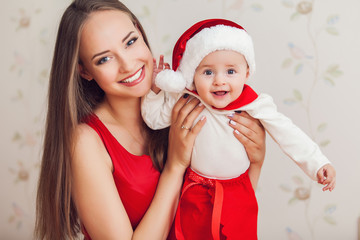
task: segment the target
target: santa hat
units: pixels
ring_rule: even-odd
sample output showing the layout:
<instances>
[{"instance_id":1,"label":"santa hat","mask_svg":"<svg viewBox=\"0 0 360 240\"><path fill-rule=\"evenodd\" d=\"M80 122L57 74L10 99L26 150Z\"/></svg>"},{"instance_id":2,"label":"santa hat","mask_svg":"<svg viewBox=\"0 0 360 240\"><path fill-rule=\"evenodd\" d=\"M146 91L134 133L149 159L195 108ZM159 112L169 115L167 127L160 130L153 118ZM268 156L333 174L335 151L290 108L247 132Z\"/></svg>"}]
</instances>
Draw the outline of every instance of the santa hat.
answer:
<instances>
[{"instance_id":1,"label":"santa hat","mask_svg":"<svg viewBox=\"0 0 360 240\"><path fill-rule=\"evenodd\" d=\"M175 45L173 52L172 65L172 70L164 70L159 73L156 78L155 81L156 86L165 91L174 92L181 92L186 88L189 90L194 90L193 79L195 71L202 59L212 52L219 50L231 50L241 53L245 58L248 64L250 76L255 72L255 61L253 43L249 34L239 25L231 21L223 19L207 19L199 22L195 24L182 34Z\"/></svg>"}]
</instances>

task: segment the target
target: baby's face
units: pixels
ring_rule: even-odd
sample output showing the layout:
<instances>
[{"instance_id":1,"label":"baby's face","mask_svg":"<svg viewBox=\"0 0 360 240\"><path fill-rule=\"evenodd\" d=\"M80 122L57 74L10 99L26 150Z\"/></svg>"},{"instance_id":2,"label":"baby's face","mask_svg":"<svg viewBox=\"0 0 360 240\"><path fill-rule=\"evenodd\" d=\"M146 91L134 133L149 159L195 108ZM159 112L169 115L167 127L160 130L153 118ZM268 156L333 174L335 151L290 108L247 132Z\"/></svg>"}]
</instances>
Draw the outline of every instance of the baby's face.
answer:
<instances>
[{"instance_id":1,"label":"baby's face","mask_svg":"<svg viewBox=\"0 0 360 240\"><path fill-rule=\"evenodd\" d=\"M216 108L224 108L239 97L243 89L245 83L249 76L249 70L247 62L242 54L229 50L219 50L209 54L201 61L194 74L194 82L195 88L201 99L206 103Z\"/></svg>"}]
</instances>

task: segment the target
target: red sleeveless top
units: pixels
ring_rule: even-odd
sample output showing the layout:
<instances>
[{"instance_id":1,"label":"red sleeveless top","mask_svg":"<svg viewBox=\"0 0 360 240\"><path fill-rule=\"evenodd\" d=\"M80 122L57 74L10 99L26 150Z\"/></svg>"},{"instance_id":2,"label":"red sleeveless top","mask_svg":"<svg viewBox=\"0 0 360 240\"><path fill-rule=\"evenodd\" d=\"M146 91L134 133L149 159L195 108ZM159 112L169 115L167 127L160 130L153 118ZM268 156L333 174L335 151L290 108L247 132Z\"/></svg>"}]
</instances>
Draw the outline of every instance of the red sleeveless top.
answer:
<instances>
[{"instance_id":1,"label":"red sleeveless top","mask_svg":"<svg viewBox=\"0 0 360 240\"><path fill-rule=\"evenodd\" d=\"M113 177L120 197L131 222L133 229L135 229L147 210L154 196L160 174L161 173L154 168L152 161L148 155L137 156L130 153L123 147L120 144L96 115L92 115L87 118L85 122L96 131L104 144L113 164ZM91 239L88 235L85 229L84 230L85 239Z\"/></svg>"}]
</instances>

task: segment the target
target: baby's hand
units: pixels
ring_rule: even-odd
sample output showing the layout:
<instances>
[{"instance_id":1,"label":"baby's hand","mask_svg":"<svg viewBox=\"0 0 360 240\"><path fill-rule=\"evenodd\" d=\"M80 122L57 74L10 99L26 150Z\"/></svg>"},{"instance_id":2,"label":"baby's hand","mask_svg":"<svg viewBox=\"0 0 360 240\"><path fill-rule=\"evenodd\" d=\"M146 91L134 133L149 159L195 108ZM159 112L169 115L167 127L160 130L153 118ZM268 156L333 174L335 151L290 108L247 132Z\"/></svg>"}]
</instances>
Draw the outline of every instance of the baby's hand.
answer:
<instances>
[{"instance_id":1,"label":"baby's hand","mask_svg":"<svg viewBox=\"0 0 360 240\"><path fill-rule=\"evenodd\" d=\"M336 172L334 168L331 164L327 164L318 170L317 175L318 183L319 183L326 186L323 188L323 192L324 191L328 190L331 191L335 188L336 182Z\"/></svg>"},{"instance_id":2,"label":"baby's hand","mask_svg":"<svg viewBox=\"0 0 360 240\"><path fill-rule=\"evenodd\" d=\"M157 66L156 60L154 57L153 62L153 68L152 81L152 85L151 90L156 93L156 94L160 92L161 89L156 86L155 83L155 79L158 73L159 73L165 69L170 69L170 65L168 63L164 63L164 56L162 55L160 55L159 61L159 65Z\"/></svg>"}]
</instances>

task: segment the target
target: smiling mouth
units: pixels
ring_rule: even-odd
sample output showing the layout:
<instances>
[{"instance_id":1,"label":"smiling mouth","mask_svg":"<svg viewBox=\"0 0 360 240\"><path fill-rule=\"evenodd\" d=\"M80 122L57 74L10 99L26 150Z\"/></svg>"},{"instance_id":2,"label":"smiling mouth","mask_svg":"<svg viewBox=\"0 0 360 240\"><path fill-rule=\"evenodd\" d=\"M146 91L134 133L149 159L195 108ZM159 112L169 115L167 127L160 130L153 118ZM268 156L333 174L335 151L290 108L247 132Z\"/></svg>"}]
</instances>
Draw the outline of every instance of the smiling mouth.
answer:
<instances>
[{"instance_id":1,"label":"smiling mouth","mask_svg":"<svg viewBox=\"0 0 360 240\"><path fill-rule=\"evenodd\" d=\"M143 67L141 68L133 75L119 82L122 83L131 83L136 80L141 76L143 69Z\"/></svg>"},{"instance_id":2,"label":"smiling mouth","mask_svg":"<svg viewBox=\"0 0 360 240\"><path fill-rule=\"evenodd\" d=\"M223 96L227 94L229 92L227 91L216 91L211 93L217 96Z\"/></svg>"}]
</instances>

